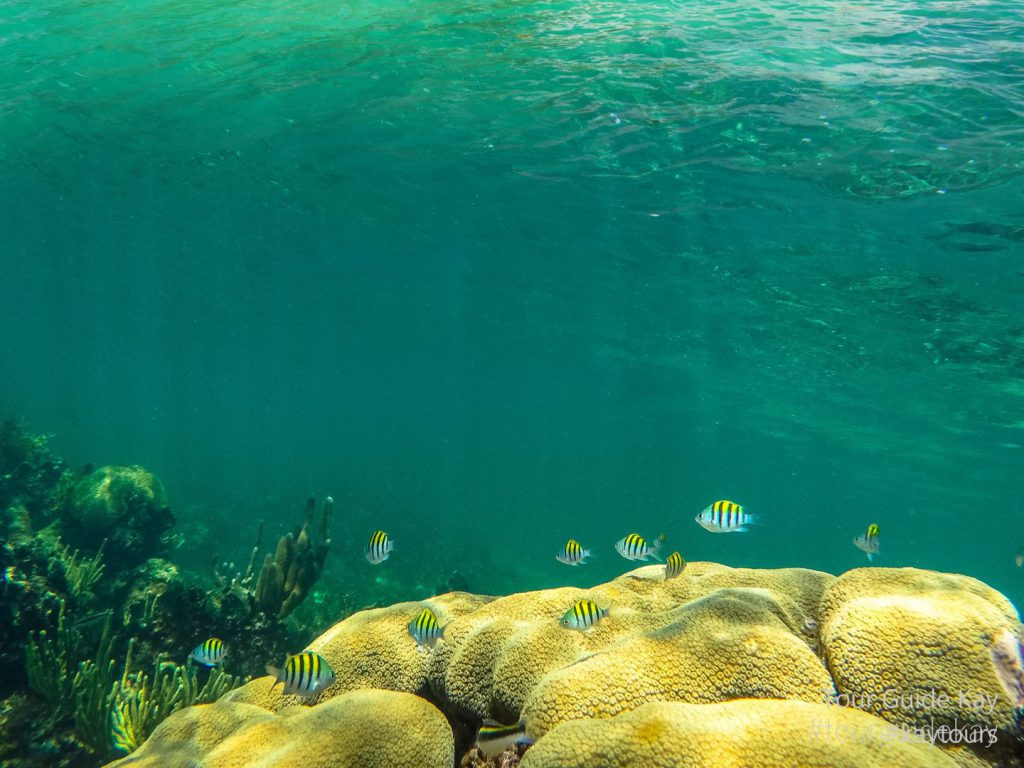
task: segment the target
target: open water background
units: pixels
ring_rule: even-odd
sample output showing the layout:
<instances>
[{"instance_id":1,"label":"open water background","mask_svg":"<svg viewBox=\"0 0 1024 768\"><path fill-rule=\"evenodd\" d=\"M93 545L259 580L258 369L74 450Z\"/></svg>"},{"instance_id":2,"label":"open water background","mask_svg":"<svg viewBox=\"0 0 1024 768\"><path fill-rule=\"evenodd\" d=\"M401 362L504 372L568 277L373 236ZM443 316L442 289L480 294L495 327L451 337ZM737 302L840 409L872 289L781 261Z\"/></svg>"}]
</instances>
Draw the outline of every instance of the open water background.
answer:
<instances>
[{"instance_id":1,"label":"open water background","mask_svg":"<svg viewBox=\"0 0 1024 768\"><path fill-rule=\"evenodd\" d=\"M1024 537L1024 14L1019 0L796 2L284 2L0 0L0 412L19 414L71 462L144 464L164 479L186 540L175 556L205 571L211 559L244 562L261 517L273 537L298 521L306 494L334 495L337 511L324 586L354 592L359 603L423 597L457 570L475 591L503 593L564 583L598 583L628 568L611 546L628 532L665 533L686 558L747 566L806 566L836 573L867 562L850 541L872 521L882 526L880 563L966 572L1024 600L1024 575L1012 560ZM715 498L735 499L764 522L749 534L710 535L692 521ZM375 570L361 558L366 538L380 526L397 541L392 559ZM599 555L587 568L568 569L552 557L570 535Z\"/></svg>"}]
</instances>

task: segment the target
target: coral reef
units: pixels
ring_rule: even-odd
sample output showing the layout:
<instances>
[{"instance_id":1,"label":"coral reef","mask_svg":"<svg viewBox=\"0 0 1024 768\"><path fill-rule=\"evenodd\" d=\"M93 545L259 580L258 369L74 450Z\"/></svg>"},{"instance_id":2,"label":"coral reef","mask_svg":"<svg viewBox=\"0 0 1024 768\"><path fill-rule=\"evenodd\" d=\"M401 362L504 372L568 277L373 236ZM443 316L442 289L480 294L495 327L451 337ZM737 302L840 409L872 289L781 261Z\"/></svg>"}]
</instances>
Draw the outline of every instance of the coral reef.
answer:
<instances>
[{"instance_id":1,"label":"coral reef","mask_svg":"<svg viewBox=\"0 0 1024 768\"><path fill-rule=\"evenodd\" d=\"M677 578L665 580L663 566L644 566L591 589L560 588L495 597L468 594L464 577L453 573L435 598L357 611L339 581L320 581L328 551L329 497L315 526L316 500L308 499L303 522L262 554L262 526L244 572L221 566L212 585L183 573L168 557L173 518L159 480L141 467L113 467L74 473L50 455L43 439L27 437L13 421L0 427L0 570L0 664L0 763L7 768L90 768L121 753L111 766L235 768L310 766L528 768L716 765L752 768L798 765L1003 767L1024 765L1020 718L993 675L989 647L993 638L1020 631L1018 613L1005 597L972 578L912 569L861 568L836 576L804 569L745 569L695 561ZM304 646L321 654L336 672L336 683L308 700L287 696L264 675L236 688L243 675L261 675L264 664ZM484 719L523 723L534 743L488 759L470 745ZM406 626L426 605L436 613L445 635L433 649L419 647ZM183 661L198 642L213 635L225 641L224 668L200 669ZM585 632L558 623L568 607L585 598L609 612ZM956 743L940 734L967 727L992 737ZM309 625L347 616L314 639Z\"/></svg>"},{"instance_id":2,"label":"coral reef","mask_svg":"<svg viewBox=\"0 0 1024 768\"><path fill-rule=\"evenodd\" d=\"M318 700L326 700L351 690L377 688L425 694L429 690L431 671L437 658L432 652L420 651L408 633L407 624L424 607L422 602L399 603L386 608L361 611L340 622L310 644L309 649L320 653L336 673L336 682L318 696ZM228 694L228 700L254 704L275 712L298 701L297 697L284 695L280 686L272 688L272 677L262 677ZM469 615L492 599L464 593L452 593L432 598L429 602L443 623L461 616Z\"/></svg>"},{"instance_id":3,"label":"coral reef","mask_svg":"<svg viewBox=\"0 0 1024 768\"><path fill-rule=\"evenodd\" d=\"M650 703L608 720L581 720L562 723L527 752L521 763L522 768L583 768L630 766L649 768L752 768L793 768L797 766L828 766L834 768L956 768L956 763L931 744L900 740L894 729L887 740L885 722L871 715L852 709L794 701L758 701L746 699L706 705L678 703Z\"/></svg>"},{"instance_id":4,"label":"coral reef","mask_svg":"<svg viewBox=\"0 0 1024 768\"><path fill-rule=\"evenodd\" d=\"M491 757L486 756L479 748L474 747L465 752L460 760L458 768L516 768L520 763L529 745L515 744L503 752Z\"/></svg>"},{"instance_id":5,"label":"coral reef","mask_svg":"<svg viewBox=\"0 0 1024 768\"><path fill-rule=\"evenodd\" d=\"M538 697L542 681L552 695L559 684L555 673L580 666L583 671L600 666L604 690L593 690L594 706L615 707L614 701L629 701L639 668L630 666L652 658L646 648L655 647L654 659L668 648L673 660L655 661L644 679L643 691L663 690L665 696L679 684L683 700L716 701L721 693L700 690L710 675L702 671L687 682L687 666L734 665L740 658L748 661L743 673L751 673L747 695L779 695L785 691L819 700L828 675L814 654L805 627L815 623L817 598L832 576L802 569L763 571L732 569L709 563L692 563L687 569L688 578L664 581L662 566L644 567L590 590L564 589L513 595L494 601L446 630L448 641L437 650L444 663L434 666L433 689L467 717L513 722L523 713L528 694ZM741 654L738 658L720 654L695 662L684 637L669 638L694 625L691 616L695 611L708 617L723 614L713 625L722 628L715 637L719 647L735 646ZM589 633L567 632L556 621L566 607L581 597L589 597L601 605L612 605L611 615ZM763 629L757 630L728 615L731 610L761 613ZM622 658L622 677L610 675L604 664ZM710 654L700 628L685 630ZM721 590L737 590L719 593L707 606L694 603ZM792 662L803 677L790 680ZM744 695L738 677L733 695ZM772 650L786 648L776 658ZM600 651L602 658L586 661ZM773 640L758 636L774 633ZM535 706L544 709L541 696ZM725 639L732 628L732 640ZM582 697L573 699L582 706Z\"/></svg>"},{"instance_id":6,"label":"coral reef","mask_svg":"<svg viewBox=\"0 0 1024 768\"><path fill-rule=\"evenodd\" d=\"M155 475L140 466L108 466L96 470L82 478L73 487L62 510L63 536L68 542L87 551L95 551L105 540L108 560L121 567L137 566L149 557L166 552L166 535L174 525L175 520L162 485Z\"/></svg>"},{"instance_id":7,"label":"coral reef","mask_svg":"<svg viewBox=\"0 0 1024 768\"><path fill-rule=\"evenodd\" d=\"M329 497L324 500L320 529L320 542L314 545L310 537L309 529L315 513L315 498L311 496L307 501L305 519L300 529L294 534L290 533L280 538L273 558L268 552L256 581L255 601L265 613L282 619L289 615L304 599L320 575L330 543L328 536L329 519L333 508L333 499ZM253 564L259 547L259 539L250 560L247 576L251 576Z\"/></svg>"},{"instance_id":8,"label":"coral reef","mask_svg":"<svg viewBox=\"0 0 1024 768\"><path fill-rule=\"evenodd\" d=\"M198 704L211 703L239 684L240 679L215 668L208 673L206 682L200 687L197 673L193 667L157 661L151 675L131 672L131 644L121 679L112 686L109 727L105 728L106 737L117 751L127 754L135 751L148 737L159 723L177 710Z\"/></svg>"},{"instance_id":9,"label":"coral reef","mask_svg":"<svg viewBox=\"0 0 1024 768\"><path fill-rule=\"evenodd\" d=\"M994 727L1002 733L1005 744L1019 732L1017 714L992 671L988 644L1003 630L1016 630L1019 620L1013 605L1001 594L973 578L909 568L862 568L845 573L832 583L823 595L821 635L826 658L839 695L856 700L857 706L900 726L947 725L961 724Z\"/></svg>"},{"instance_id":10,"label":"coral reef","mask_svg":"<svg viewBox=\"0 0 1024 768\"><path fill-rule=\"evenodd\" d=\"M392 768L402 766L421 768L451 768L455 761L452 731L443 714L423 698L399 692L360 688L313 707L289 707L274 715L254 705L228 701L181 711L157 728L151 739L130 758L133 768L165 768L201 764L206 768L234 768L246 765L273 765L277 768Z\"/></svg>"},{"instance_id":11,"label":"coral reef","mask_svg":"<svg viewBox=\"0 0 1024 768\"><path fill-rule=\"evenodd\" d=\"M645 566L592 589L560 588L493 598L457 592L353 614L310 645L326 657L337 674L337 683L304 704L315 712L366 690L387 689L420 695L447 715L463 766L539 765L543 766L786 766L811 764L837 766L1017 766L1021 734L1007 717L1005 698L989 712L950 696L945 709L898 718L844 695L897 690L911 694L929 688L950 692L962 684L984 692L994 681L985 638L1017 626L1017 614L1002 595L969 578L908 569L859 569L837 577L802 569L757 570L694 562L676 579L664 580L662 566ZM264 676L226 694L216 706L252 707L260 723L287 716L299 704ZM510 750L489 761L470 747L474 730L485 717L513 723L522 718L535 746ZM446 625L444 638L433 651L420 650L404 626L427 603ZM558 623L567 606L584 597L610 608L610 614L588 631L569 630ZM156 736L139 751L179 766L181 740L156 742ZM984 737L956 744L949 727L928 744L927 727L954 726L954 720ZM190 742L189 759L215 766L228 746L203 751ZM202 708L189 712L194 732L209 717ZM261 763L239 751L236 765L248 768Z\"/></svg>"},{"instance_id":12,"label":"coral reef","mask_svg":"<svg viewBox=\"0 0 1024 768\"><path fill-rule=\"evenodd\" d=\"M54 491L60 484L67 471L66 466L47 449L47 436L34 436L26 434L19 422L14 419L6 419L0 427L0 510L6 510L13 505L21 506L26 519L31 514L35 519L37 525L45 525L52 521L54 504Z\"/></svg>"},{"instance_id":13,"label":"coral reef","mask_svg":"<svg viewBox=\"0 0 1024 768\"><path fill-rule=\"evenodd\" d=\"M132 650L136 641L130 640L121 678L117 680L110 615L106 617L94 658L80 659L84 640L75 630L67 625L65 610L62 604L55 629L31 634L26 649L26 666L29 687L47 703L48 718L53 725L71 720L76 738L91 752L100 757L110 756L112 748L126 754L137 748L161 721L178 709L200 703L212 702L239 684L240 679L215 669L209 673L205 685L199 685L196 669L166 661L155 661L153 675L132 671Z\"/></svg>"},{"instance_id":14,"label":"coral reef","mask_svg":"<svg viewBox=\"0 0 1024 768\"><path fill-rule=\"evenodd\" d=\"M0 764L10 768L95 767L102 760L135 748L164 717L179 708L219 697L244 675L262 672L264 663L308 642L314 633L301 625L287 624L280 617L283 601L269 615L256 603L252 583L223 582L216 586L182 573L174 563L158 555L169 555L173 517L160 481L142 467L111 467L73 472L48 452L45 438L27 436L16 421L7 421L0 429L0 660L5 672L0 678ZM295 555L287 559L289 588L283 599L296 607L315 581L326 551L326 515L320 544L309 546L308 523L291 538ZM204 671L180 665L198 641L215 634L225 640L230 651L225 670ZM43 712L44 716L24 717L24 712Z\"/></svg>"}]
</instances>

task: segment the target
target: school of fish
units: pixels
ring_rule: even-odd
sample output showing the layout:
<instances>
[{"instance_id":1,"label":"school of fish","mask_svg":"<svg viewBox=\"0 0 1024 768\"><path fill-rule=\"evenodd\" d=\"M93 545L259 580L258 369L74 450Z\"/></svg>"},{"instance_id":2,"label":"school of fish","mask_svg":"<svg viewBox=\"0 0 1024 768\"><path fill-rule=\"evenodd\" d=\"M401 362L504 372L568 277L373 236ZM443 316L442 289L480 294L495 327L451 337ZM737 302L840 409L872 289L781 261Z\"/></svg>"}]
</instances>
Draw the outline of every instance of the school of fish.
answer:
<instances>
[{"instance_id":1,"label":"school of fish","mask_svg":"<svg viewBox=\"0 0 1024 768\"><path fill-rule=\"evenodd\" d=\"M266 671L288 696L313 697L335 682L335 673L325 658L316 652L307 650L287 657L281 667L267 665ZM1024 666L1021 639L1005 631L990 643L992 667L1002 687L1019 712L1024 712ZM757 519L739 504L725 499L712 502L696 515L695 522L707 531L714 533L746 533ZM495 757L513 746L533 743L526 733L525 721L509 725L486 721L478 730L476 745L486 757ZM424 605L407 623L408 634L420 652L429 653L444 639L447 624L430 605ZM562 627L573 631L592 632L613 613L613 605L603 605L584 597L571 604L558 620ZM663 532L650 541L634 531L616 542L615 549L625 560L646 562L650 559L662 560L658 553L667 538ZM188 657L190 662L209 667L220 665L226 660L228 650L219 638L208 638L194 648ZM365 558L373 565L379 565L388 559L394 548L394 542L384 530L372 532L364 549ZM555 560L570 566L584 566L593 554L580 541L570 538L555 555ZM879 553L879 524L871 523L862 534L853 539L853 546L864 552L870 563ZM663 579L674 579L684 573L687 564L679 551L674 551L664 560ZM1017 550L1014 560L1018 569L1024 564L1024 548Z\"/></svg>"}]
</instances>

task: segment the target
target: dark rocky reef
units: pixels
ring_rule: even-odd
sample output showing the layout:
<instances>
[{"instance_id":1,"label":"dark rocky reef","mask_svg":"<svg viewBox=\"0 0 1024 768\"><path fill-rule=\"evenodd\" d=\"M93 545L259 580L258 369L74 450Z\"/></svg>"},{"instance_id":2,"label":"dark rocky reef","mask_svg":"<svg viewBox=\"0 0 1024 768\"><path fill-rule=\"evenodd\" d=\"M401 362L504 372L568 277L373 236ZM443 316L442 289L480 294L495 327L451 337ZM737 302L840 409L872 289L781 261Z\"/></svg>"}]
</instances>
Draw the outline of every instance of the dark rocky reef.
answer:
<instances>
[{"instance_id":1,"label":"dark rocky reef","mask_svg":"<svg viewBox=\"0 0 1024 768\"><path fill-rule=\"evenodd\" d=\"M7 768L89 768L131 751L170 713L189 704L212 700L247 676L263 674L264 665L304 646L321 627L285 619L302 605L321 573L330 543L327 534L332 501L325 502L316 538L311 532L316 503L309 499L303 524L281 538L272 556L267 554L259 571L259 539L245 574L185 573L172 561L175 518L162 484L153 473L139 466L114 466L74 471L50 453L44 438L27 435L18 422L9 419L0 430L0 665L0 764ZM211 636L223 640L229 652L221 668L210 670L186 662L193 647ZM352 610L348 600L325 602L319 594L313 607ZM320 617L332 622L343 616Z\"/></svg>"}]
</instances>

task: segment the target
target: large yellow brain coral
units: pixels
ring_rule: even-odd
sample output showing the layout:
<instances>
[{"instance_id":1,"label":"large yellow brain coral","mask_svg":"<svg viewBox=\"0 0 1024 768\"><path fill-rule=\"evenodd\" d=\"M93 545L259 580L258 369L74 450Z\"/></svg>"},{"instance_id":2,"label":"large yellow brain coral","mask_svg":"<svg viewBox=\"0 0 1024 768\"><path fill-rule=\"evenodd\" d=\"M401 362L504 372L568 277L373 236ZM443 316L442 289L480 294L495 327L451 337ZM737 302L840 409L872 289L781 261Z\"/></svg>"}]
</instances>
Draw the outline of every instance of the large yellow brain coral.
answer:
<instances>
[{"instance_id":1,"label":"large yellow brain coral","mask_svg":"<svg viewBox=\"0 0 1024 768\"><path fill-rule=\"evenodd\" d=\"M289 707L274 715L254 706L222 701L212 705L187 708L174 714L158 727L149 740L134 755L111 764L108 768L194 768L197 764L207 768L370 768L451 768L455 761L452 730L444 716L426 700L407 693L366 689L344 694L314 707Z\"/></svg>"},{"instance_id":2,"label":"large yellow brain coral","mask_svg":"<svg viewBox=\"0 0 1024 768\"><path fill-rule=\"evenodd\" d=\"M832 688L827 673L815 655L818 598L833 576L803 569L758 570L734 569L711 563L691 563L681 577L665 581L663 566L646 566L589 590L566 588L516 594L496 600L453 623L430 675L436 696L462 714L508 722L517 720L532 695L537 726L542 729L569 717L613 714L653 698L710 702L737 696L780 696L818 700ZM557 621L576 600L586 597L611 610L610 615L587 633L566 629ZM719 593L714 605L697 607L695 601ZM679 611L686 603L694 603L693 616ZM701 630L697 613L711 622ZM705 637L705 630L714 627L714 638ZM730 599L726 595L732 587L738 588ZM717 651L715 658L698 658Z\"/></svg>"},{"instance_id":3,"label":"large yellow brain coral","mask_svg":"<svg viewBox=\"0 0 1024 768\"><path fill-rule=\"evenodd\" d=\"M956 768L956 763L932 745L902 739L897 728L871 715L841 707L792 701L739 700L716 704L650 703L612 719L570 721L559 726L539 740L524 756L520 768L749 768L789 768L811 766L841 768Z\"/></svg>"},{"instance_id":4,"label":"large yellow brain coral","mask_svg":"<svg viewBox=\"0 0 1024 768\"><path fill-rule=\"evenodd\" d=\"M822 599L822 640L830 669L842 701L897 723L917 725L931 722L979 724L1014 731L1017 725L1011 705L994 676L988 644L1000 630L1017 628L1017 612L1004 596L973 578L914 569L863 568L844 573L826 591Z\"/></svg>"},{"instance_id":5,"label":"large yellow brain coral","mask_svg":"<svg viewBox=\"0 0 1024 768\"><path fill-rule=\"evenodd\" d=\"M324 701L349 691L361 688L376 688L409 692L423 692L427 689L429 671L435 662L435 652L421 651L408 632L407 625L427 603L411 602L397 604L384 608L361 611L338 623L310 644L309 649L318 652L328 661L336 676L336 682L317 697L317 701ZM272 711L300 702L298 697L284 695L281 685L274 687L272 677L261 677L227 694L226 700L255 704ZM455 592L431 598L428 602L443 624L486 605L492 598Z\"/></svg>"},{"instance_id":6,"label":"large yellow brain coral","mask_svg":"<svg viewBox=\"0 0 1024 768\"><path fill-rule=\"evenodd\" d=\"M523 768L704 766L756 768L780 766L952 766L951 757L963 768L1007 763L1017 735L1012 711L993 674L987 644L999 630L1017 627L1017 614L1006 598L973 579L910 569L857 569L838 578L814 571L734 569L711 563L691 563L680 577L665 580L662 566L644 566L592 589L560 588L493 598L454 593L427 600L445 626L444 637L432 651L420 650L405 628L425 603L406 603L358 613L339 623L309 646L328 658L338 681L303 707L264 677L228 694L217 705L190 709L169 718L135 756L135 768L194 766L225 768L348 766L414 768L453 764L452 734L447 721L428 699L448 713L463 739L486 716L510 723L525 717L529 735L540 740L524 757ZM953 717L962 725L1002 729L993 748L972 743L943 750L913 742L894 726L952 725ZM585 633L561 626L558 619L580 598L590 599L611 612ZM904 703L901 694L945 695L941 703ZM846 707L821 703L838 690ZM368 739L367 755L357 751L360 738Z\"/></svg>"},{"instance_id":7,"label":"large yellow brain coral","mask_svg":"<svg viewBox=\"0 0 1024 768\"><path fill-rule=\"evenodd\" d=\"M787 624L787 615L767 589L721 589L656 616L658 627L639 630L580 662L550 673L539 682L525 702L524 713L532 735L538 736L568 719L608 717L653 701L717 702L737 698L781 698L823 702L832 691L832 681L819 659Z\"/></svg>"}]
</instances>

